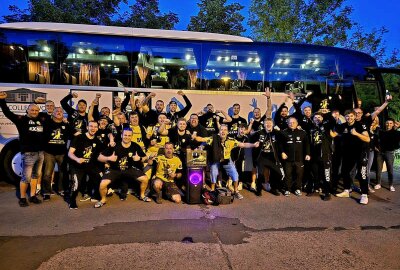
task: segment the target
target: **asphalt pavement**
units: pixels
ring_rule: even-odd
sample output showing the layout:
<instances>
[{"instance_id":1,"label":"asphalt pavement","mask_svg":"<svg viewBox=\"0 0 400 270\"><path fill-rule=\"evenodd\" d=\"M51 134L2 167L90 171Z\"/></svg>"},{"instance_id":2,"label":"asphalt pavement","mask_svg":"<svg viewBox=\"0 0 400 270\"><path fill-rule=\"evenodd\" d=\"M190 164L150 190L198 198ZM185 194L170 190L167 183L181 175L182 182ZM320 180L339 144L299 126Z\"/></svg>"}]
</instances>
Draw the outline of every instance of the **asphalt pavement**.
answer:
<instances>
[{"instance_id":1,"label":"asphalt pavement","mask_svg":"<svg viewBox=\"0 0 400 270\"><path fill-rule=\"evenodd\" d=\"M277 197L265 192L261 198L248 191L241 191L245 198L230 205L216 206L177 204L165 201L161 205L139 201L135 196L129 196L126 201L121 201L114 195L105 206L95 210L92 202L78 202L79 210L70 210L61 197L52 196L50 201L24 208L19 208L14 187L0 182L0 269L193 269L400 269L400 176L396 173L396 193L384 188L371 194L369 205L358 204L359 194L353 192L351 198L334 198L330 201L323 201L317 196L309 197L303 196Z\"/></svg>"}]
</instances>

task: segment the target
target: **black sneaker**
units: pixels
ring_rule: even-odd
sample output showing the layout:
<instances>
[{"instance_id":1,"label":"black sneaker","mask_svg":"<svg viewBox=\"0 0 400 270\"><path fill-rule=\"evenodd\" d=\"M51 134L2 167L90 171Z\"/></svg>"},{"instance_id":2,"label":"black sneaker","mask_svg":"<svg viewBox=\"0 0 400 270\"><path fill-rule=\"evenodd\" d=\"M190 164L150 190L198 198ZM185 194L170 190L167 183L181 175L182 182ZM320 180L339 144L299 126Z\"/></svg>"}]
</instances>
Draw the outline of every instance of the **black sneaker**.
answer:
<instances>
[{"instance_id":1,"label":"black sneaker","mask_svg":"<svg viewBox=\"0 0 400 270\"><path fill-rule=\"evenodd\" d=\"M331 196L328 192L328 194L326 194L323 196L323 200L326 201L327 201L331 200Z\"/></svg>"},{"instance_id":2,"label":"black sneaker","mask_svg":"<svg viewBox=\"0 0 400 270\"><path fill-rule=\"evenodd\" d=\"M128 196L124 196L120 195L120 197L119 197L121 201L126 201L127 197Z\"/></svg>"},{"instance_id":3,"label":"black sneaker","mask_svg":"<svg viewBox=\"0 0 400 270\"><path fill-rule=\"evenodd\" d=\"M255 193L256 196L261 197L262 195L262 190L256 190Z\"/></svg>"},{"instance_id":4,"label":"black sneaker","mask_svg":"<svg viewBox=\"0 0 400 270\"><path fill-rule=\"evenodd\" d=\"M78 208L78 207L75 201L71 201L73 202L70 202L69 207L69 209L72 209L77 210Z\"/></svg>"},{"instance_id":5,"label":"black sneaker","mask_svg":"<svg viewBox=\"0 0 400 270\"><path fill-rule=\"evenodd\" d=\"M158 204L162 204L162 193L160 192L156 194L155 197L155 202Z\"/></svg>"},{"instance_id":6,"label":"black sneaker","mask_svg":"<svg viewBox=\"0 0 400 270\"><path fill-rule=\"evenodd\" d=\"M29 205L26 198L20 198L19 201L19 206L21 207L25 207L29 206Z\"/></svg>"},{"instance_id":7,"label":"black sneaker","mask_svg":"<svg viewBox=\"0 0 400 270\"><path fill-rule=\"evenodd\" d=\"M39 204L43 202L36 197L38 196L33 196L29 198L29 202L36 204Z\"/></svg>"},{"instance_id":8,"label":"black sneaker","mask_svg":"<svg viewBox=\"0 0 400 270\"><path fill-rule=\"evenodd\" d=\"M50 201L50 195L46 194L44 195L43 196L43 201Z\"/></svg>"},{"instance_id":9,"label":"black sneaker","mask_svg":"<svg viewBox=\"0 0 400 270\"><path fill-rule=\"evenodd\" d=\"M280 196L280 192L279 191L275 189L271 189L270 192L272 194L276 196Z\"/></svg>"}]
</instances>

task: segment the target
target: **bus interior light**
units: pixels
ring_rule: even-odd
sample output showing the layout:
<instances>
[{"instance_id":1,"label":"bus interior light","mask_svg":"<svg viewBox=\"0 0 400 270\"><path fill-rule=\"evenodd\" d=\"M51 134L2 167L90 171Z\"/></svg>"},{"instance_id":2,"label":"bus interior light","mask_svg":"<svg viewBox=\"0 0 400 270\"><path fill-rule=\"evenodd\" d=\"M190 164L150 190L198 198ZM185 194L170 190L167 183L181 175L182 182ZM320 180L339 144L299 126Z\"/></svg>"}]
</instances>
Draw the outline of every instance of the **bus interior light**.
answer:
<instances>
[{"instance_id":1,"label":"bus interior light","mask_svg":"<svg viewBox=\"0 0 400 270\"><path fill-rule=\"evenodd\" d=\"M247 60L248 64L249 63L253 61L253 58L249 57Z\"/></svg>"},{"instance_id":2,"label":"bus interior light","mask_svg":"<svg viewBox=\"0 0 400 270\"><path fill-rule=\"evenodd\" d=\"M284 62L284 64L289 64L290 63L290 59L285 59Z\"/></svg>"},{"instance_id":3,"label":"bus interior light","mask_svg":"<svg viewBox=\"0 0 400 270\"><path fill-rule=\"evenodd\" d=\"M48 52L50 52L50 48L47 46L43 46L43 51Z\"/></svg>"},{"instance_id":4,"label":"bus interior light","mask_svg":"<svg viewBox=\"0 0 400 270\"><path fill-rule=\"evenodd\" d=\"M283 61L283 59L279 58L276 62L277 64L281 64Z\"/></svg>"},{"instance_id":5,"label":"bus interior light","mask_svg":"<svg viewBox=\"0 0 400 270\"><path fill-rule=\"evenodd\" d=\"M13 48L15 47L11 45L10 48L12 50L16 50Z\"/></svg>"},{"instance_id":6,"label":"bus interior light","mask_svg":"<svg viewBox=\"0 0 400 270\"><path fill-rule=\"evenodd\" d=\"M93 50L89 49L87 51L88 54L92 55L93 54Z\"/></svg>"}]
</instances>

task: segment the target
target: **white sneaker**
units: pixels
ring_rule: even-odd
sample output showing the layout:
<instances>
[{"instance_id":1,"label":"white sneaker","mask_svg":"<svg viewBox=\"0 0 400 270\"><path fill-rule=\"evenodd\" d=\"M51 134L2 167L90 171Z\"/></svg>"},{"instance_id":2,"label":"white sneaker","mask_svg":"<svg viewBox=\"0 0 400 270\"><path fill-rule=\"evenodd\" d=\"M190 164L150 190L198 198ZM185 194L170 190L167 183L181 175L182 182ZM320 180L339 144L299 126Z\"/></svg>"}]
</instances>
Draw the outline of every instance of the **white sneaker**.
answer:
<instances>
[{"instance_id":1,"label":"white sneaker","mask_svg":"<svg viewBox=\"0 0 400 270\"><path fill-rule=\"evenodd\" d=\"M232 180L230 178L227 183L226 188L228 188L232 193L234 190L234 188L232 184Z\"/></svg>"},{"instance_id":2,"label":"white sneaker","mask_svg":"<svg viewBox=\"0 0 400 270\"><path fill-rule=\"evenodd\" d=\"M336 197L347 198L351 197L350 196L350 190L346 189L344 190L343 191L343 192L336 194Z\"/></svg>"},{"instance_id":3,"label":"white sneaker","mask_svg":"<svg viewBox=\"0 0 400 270\"><path fill-rule=\"evenodd\" d=\"M250 188L250 190L255 191L256 189L256 183L254 182L252 182Z\"/></svg>"},{"instance_id":4,"label":"white sneaker","mask_svg":"<svg viewBox=\"0 0 400 270\"><path fill-rule=\"evenodd\" d=\"M368 188L370 193L375 193L375 190L371 187L369 186Z\"/></svg>"},{"instance_id":5,"label":"white sneaker","mask_svg":"<svg viewBox=\"0 0 400 270\"><path fill-rule=\"evenodd\" d=\"M360 200L360 204L367 205L368 203L368 195L364 194L362 194Z\"/></svg>"},{"instance_id":6,"label":"white sneaker","mask_svg":"<svg viewBox=\"0 0 400 270\"><path fill-rule=\"evenodd\" d=\"M395 192L395 189L393 185L392 184L389 188L389 189L391 192Z\"/></svg>"},{"instance_id":7,"label":"white sneaker","mask_svg":"<svg viewBox=\"0 0 400 270\"><path fill-rule=\"evenodd\" d=\"M375 191L376 190L381 189L381 185L379 184L378 184L374 186Z\"/></svg>"},{"instance_id":8,"label":"white sneaker","mask_svg":"<svg viewBox=\"0 0 400 270\"><path fill-rule=\"evenodd\" d=\"M242 182L239 182L238 185L238 191L241 191L243 188L243 186Z\"/></svg>"},{"instance_id":9,"label":"white sneaker","mask_svg":"<svg viewBox=\"0 0 400 270\"><path fill-rule=\"evenodd\" d=\"M302 195L301 191L297 189L298 190L294 190L296 191L294 192L296 196L301 196Z\"/></svg>"}]
</instances>

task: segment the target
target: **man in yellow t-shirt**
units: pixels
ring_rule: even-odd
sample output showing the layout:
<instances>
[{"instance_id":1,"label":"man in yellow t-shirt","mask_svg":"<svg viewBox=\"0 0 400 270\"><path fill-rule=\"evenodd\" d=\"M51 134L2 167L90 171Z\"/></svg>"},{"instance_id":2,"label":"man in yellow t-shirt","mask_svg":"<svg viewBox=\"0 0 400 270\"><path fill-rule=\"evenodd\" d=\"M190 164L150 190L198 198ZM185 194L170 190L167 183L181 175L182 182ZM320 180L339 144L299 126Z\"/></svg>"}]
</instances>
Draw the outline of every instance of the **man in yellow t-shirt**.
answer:
<instances>
[{"instance_id":1,"label":"man in yellow t-shirt","mask_svg":"<svg viewBox=\"0 0 400 270\"><path fill-rule=\"evenodd\" d=\"M132 142L134 142L138 144L142 149L144 152L147 144L147 142L146 144L147 139L145 135L147 133L146 132L143 126L140 125L139 120L139 116L137 112L134 111L130 113L130 129L131 127L133 133L132 138Z\"/></svg>"},{"instance_id":2,"label":"man in yellow t-shirt","mask_svg":"<svg viewBox=\"0 0 400 270\"><path fill-rule=\"evenodd\" d=\"M149 147L148 147L147 151L147 155L152 154L162 154L163 152L164 147L165 143L169 141L167 129L169 128L169 121L165 113L160 113L158 117L158 123L154 126L150 126L148 127L146 132L146 136L150 141Z\"/></svg>"},{"instance_id":3,"label":"man in yellow t-shirt","mask_svg":"<svg viewBox=\"0 0 400 270\"><path fill-rule=\"evenodd\" d=\"M182 177L182 162L178 157L173 155L174 151L174 145L168 141L164 146L165 151L165 155L160 155L155 158L154 162L156 162L156 171L153 180L152 184L153 188L156 193L155 201L160 204L162 201L162 192L164 192L165 196L176 203L181 203L181 194L179 189L175 183L175 179L178 179Z\"/></svg>"}]
</instances>

